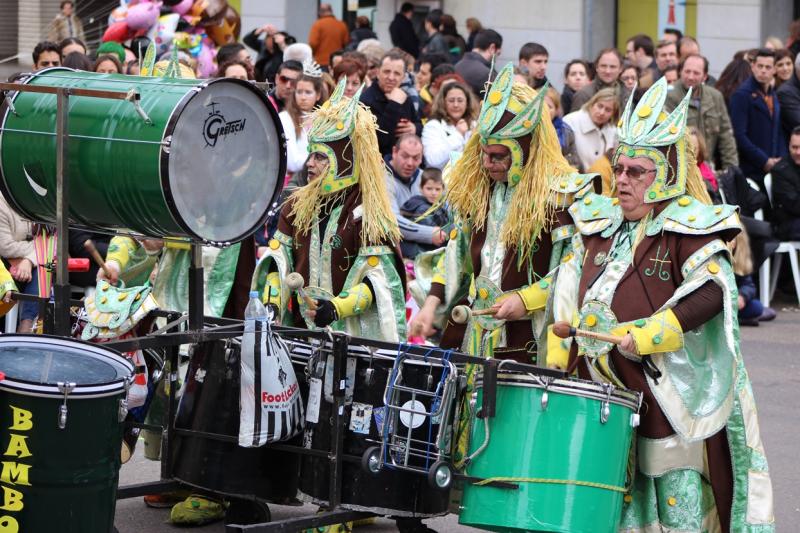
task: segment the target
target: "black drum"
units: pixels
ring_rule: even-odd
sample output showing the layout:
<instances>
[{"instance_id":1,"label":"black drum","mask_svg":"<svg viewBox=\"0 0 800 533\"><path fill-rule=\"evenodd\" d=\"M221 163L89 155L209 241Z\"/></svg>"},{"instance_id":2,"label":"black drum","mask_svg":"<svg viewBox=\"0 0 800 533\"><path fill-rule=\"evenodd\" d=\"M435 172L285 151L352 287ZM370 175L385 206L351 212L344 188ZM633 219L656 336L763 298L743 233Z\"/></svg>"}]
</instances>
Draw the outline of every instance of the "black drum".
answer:
<instances>
[{"instance_id":1,"label":"black drum","mask_svg":"<svg viewBox=\"0 0 800 533\"><path fill-rule=\"evenodd\" d=\"M299 477L299 455L277 451L266 446L259 448L243 448L238 446L240 390L240 338L204 342L194 346L186 377L186 384L177 412L176 429L186 429L233 437L229 443L198 435L176 435L173 477L186 484L227 496L248 498L253 496L276 503L286 503L296 497ZM302 435L286 444L302 445ZM296 366L295 370L300 378L304 367Z\"/></svg>"},{"instance_id":2,"label":"black drum","mask_svg":"<svg viewBox=\"0 0 800 533\"><path fill-rule=\"evenodd\" d=\"M370 473L362 468L360 461L343 461L341 506L348 509L369 511L388 516L411 517L423 517L447 513L450 492L435 489L428 484L427 475L384 467L379 473ZM384 394L397 352L357 345L354 341L349 347L346 369L347 380L343 451L345 455L360 459L368 448L381 445L381 429L386 416L384 405ZM333 413L332 392L333 360L330 343L325 343L320 350L312 351L309 366L309 379L319 379L322 384L319 396L317 422L313 422L315 407L308 402L304 446L317 450L328 451L331 447ZM329 497L330 465L326 457L303 456L301 463L300 490L318 504L327 504ZM441 380L442 366L417 364L405 367L404 383L412 387L424 389L434 387ZM314 397L313 386L307 384L311 391L305 398ZM302 354L297 353L301 346L293 354L293 360ZM420 397L419 401L425 404L428 398ZM298 372L298 380L306 378ZM430 411L432 405L424 405Z\"/></svg>"}]
</instances>

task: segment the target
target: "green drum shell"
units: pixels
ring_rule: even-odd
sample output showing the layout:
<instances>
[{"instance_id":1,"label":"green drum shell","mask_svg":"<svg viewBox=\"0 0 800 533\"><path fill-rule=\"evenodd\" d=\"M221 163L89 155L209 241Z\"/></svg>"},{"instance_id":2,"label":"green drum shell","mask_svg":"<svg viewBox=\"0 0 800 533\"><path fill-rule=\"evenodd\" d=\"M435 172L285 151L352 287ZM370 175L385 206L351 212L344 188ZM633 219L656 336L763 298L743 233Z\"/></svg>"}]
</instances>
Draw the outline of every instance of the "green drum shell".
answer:
<instances>
[{"instance_id":1,"label":"green drum shell","mask_svg":"<svg viewBox=\"0 0 800 533\"><path fill-rule=\"evenodd\" d=\"M606 423L601 423L602 400L574 394L579 390L593 390L599 396L600 385L578 380L556 380L549 386L547 407L543 410L541 401L544 389L528 376L500 374L498 378L496 416L489 419L490 443L467 468L467 475L480 478L508 477L547 480L569 480L624 487L633 431L631 415L638 409L638 394L616 388L609 404L609 415ZM492 531L541 531L601 533L617 531L624 493L591 486L524 481L518 481L518 490L465 484L459 523ZM484 426L482 418L473 422L469 452L474 453L484 440ZM477 404L481 405L483 391L477 388Z\"/></svg>"},{"instance_id":2,"label":"green drum shell","mask_svg":"<svg viewBox=\"0 0 800 533\"><path fill-rule=\"evenodd\" d=\"M9 449L13 435L23 439L31 456L4 455L2 461L28 465L28 485L13 482L21 480L9 470L4 470L0 485L3 491L10 489L22 494L22 508L14 511L0 509L0 526L5 517L12 517L19 524L19 532L109 533L113 528L123 428L120 418L120 402L126 395L124 380L98 385L76 386L67 399L67 417L64 429L59 428L60 407L64 404L64 396L54 392L54 386L42 386L7 376L0 383L0 445L4 454ZM32 428L25 430L13 430L14 420L11 406L31 412ZM130 366L130 378L133 374L133 366L126 362L125 367ZM64 339L62 340L77 345L86 344ZM3 339L24 337L13 335Z\"/></svg>"},{"instance_id":3,"label":"green drum shell","mask_svg":"<svg viewBox=\"0 0 800 533\"><path fill-rule=\"evenodd\" d=\"M224 244L241 240L265 223L270 205L281 191L278 184L255 202L265 208L241 217L254 223L220 239L211 223L206 234L202 234L178 211L175 193L170 186L170 152L181 149L178 143L169 144L181 113L193 98L203 94L203 89L218 83L229 84L253 93L265 104L263 121L276 123L276 140L281 144L272 148L279 156L286 152L279 120L267 98L249 83L231 79L207 80L139 77L74 71L62 67L35 72L23 84L115 91L137 89L142 96L140 104L153 124L147 124L129 101L77 96L69 98L69 216L71 225L95 230L130 232L159 237L184 237L213 244ZM0 189L13 208L29 220L54 223L56 218L56 95L25 92L9 94L13 101L14 113L5 102L0 110ZM285 171L284 154L279 161L258 163L258 170L248 170L250 177L255 172L271 183L273 169L282 182ZM240 161L228 161L231 175L210 177L205 179L233 180L232 174L244 164ZM247 200L224 202L228 210L242 209ZM196 168L196 176L209 169ZM203 123L196 125L200 137ZM257 117L247 117L252 123Z\"/></svg>"}]
</instances>

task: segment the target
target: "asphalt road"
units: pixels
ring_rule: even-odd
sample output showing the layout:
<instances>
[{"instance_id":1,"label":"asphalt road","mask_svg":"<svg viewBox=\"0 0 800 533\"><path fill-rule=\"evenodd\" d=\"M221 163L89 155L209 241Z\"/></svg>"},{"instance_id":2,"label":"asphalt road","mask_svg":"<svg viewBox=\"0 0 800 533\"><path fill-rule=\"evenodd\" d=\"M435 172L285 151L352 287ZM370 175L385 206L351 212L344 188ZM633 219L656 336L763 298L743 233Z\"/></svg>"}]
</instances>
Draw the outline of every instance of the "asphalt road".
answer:
<instances>
[{"instance_id":1,"label":"asphalt road","mask_svg":"<svg viewBox=\"0 0 800 533\"><path fill-rule=\"evenodd\" d=\"M778 308L778 317L774 322L755 328L742 329L742 349L753 386L759 411L761 433L767 453L772 474L777 530L781 532L799 531L800 519L800 464L797 460L797 443L800 436L800 412L797 393L800 388L800 368L797 339L800 334L800 313L797 308ZM169 511L146 508L140 498L118 501L116 523L120 533L174 533L182 529L168 524ZM148 460L138 455L121 470L121 485L159 479L159 464ZM464 532L477 530L458 525L457 517L450 515L427 521L429 526L441 532ZM301 508L295 507L271 506L274 520L316 511L315 507L308 505ZM388 520L379 520L376 524L357 528L359 532L395 531L394 523ZM225 527L218 523L196 529L205 532L222 533Z\"/></svg>"}]
</instances>

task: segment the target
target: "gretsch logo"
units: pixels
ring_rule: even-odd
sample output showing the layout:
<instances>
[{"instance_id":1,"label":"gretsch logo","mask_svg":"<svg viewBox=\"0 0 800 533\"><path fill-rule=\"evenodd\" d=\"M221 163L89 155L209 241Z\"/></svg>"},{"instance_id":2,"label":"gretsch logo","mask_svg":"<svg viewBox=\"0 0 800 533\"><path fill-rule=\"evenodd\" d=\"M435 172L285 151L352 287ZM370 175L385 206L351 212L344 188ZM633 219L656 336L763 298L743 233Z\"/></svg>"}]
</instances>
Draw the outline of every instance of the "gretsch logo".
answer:
<instances>
[{"instance_id":1,"label":"gretsch logo","mask_svg":"<svg viewBox=\"0 0 800 533\"><path fill-rule=\"evenodd\" d=\"M203 127L203 136L207 146L213 147L217 145L217 141L231 134L236 134L244 130L246 119L243 118L231 121L227 121L220 111L215 108L218 104L212 102L208 105L212 108L205 120Z\"/></svg>"}]
</instances>

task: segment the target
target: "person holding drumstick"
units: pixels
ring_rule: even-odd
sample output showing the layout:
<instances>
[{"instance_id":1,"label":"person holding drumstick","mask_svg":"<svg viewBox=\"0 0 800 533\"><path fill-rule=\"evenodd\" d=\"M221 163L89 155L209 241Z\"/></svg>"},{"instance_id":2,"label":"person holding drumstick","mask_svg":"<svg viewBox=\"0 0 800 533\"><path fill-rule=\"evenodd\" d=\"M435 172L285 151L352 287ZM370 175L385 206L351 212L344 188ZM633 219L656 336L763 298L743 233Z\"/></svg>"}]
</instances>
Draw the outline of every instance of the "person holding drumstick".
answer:
<instances>
[{"instance_id":1,"label":"person holding drumstick","mask_svg":"<svg viewBox=\"0 0 800 533\"><path fill-rule=\"evenodd\" d=\"M553 311L557 330L578 336L562 339L551 334L548 340L547 366L577 370L578 376L642 392L644 401L636 446L636 469L622 508L621 530L636 531L655 529L688 531L773 530L772 489L764 449L760 439L753 394L738 346L737 291L726 243L741 231L736 206L710 204L685 128L690 94L668 116L663 110L668 87L662 78L643 95L635 109L629 100L619 126L620 144L613 159L616 199L589 193L570 208L578 230L572 241L574 256L559 268L554 288Z\"/></svg>"},{"instance_id":2,"label":"person holding drumstick","mask_svg":"<svg viewBox=\"0 0 800 533\"><path fill-rule=\"evenodd\" d=\"M375 119L366 107L359 103L358 92L351 99L343 95L347 81L343 77L329 100L314 112L309 132L308 184L294 192L282 208L277 231L259 262L252 279L252 289L261 292L264 303L272 307L279 322L285 325L313 328L327 327L361 337L398 342L406 339L404 270L398 246L400 235L384 180L385 166L378 150Z\"/></svg>"}]
</instances>

